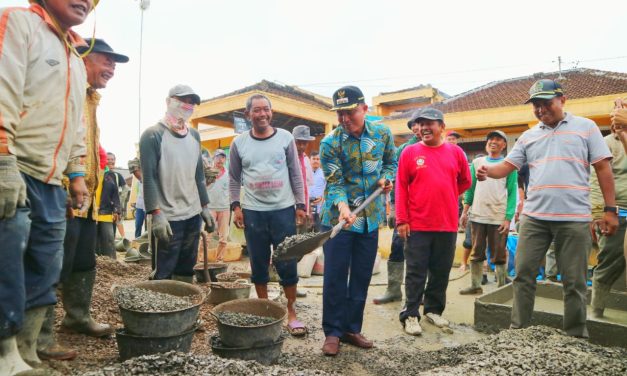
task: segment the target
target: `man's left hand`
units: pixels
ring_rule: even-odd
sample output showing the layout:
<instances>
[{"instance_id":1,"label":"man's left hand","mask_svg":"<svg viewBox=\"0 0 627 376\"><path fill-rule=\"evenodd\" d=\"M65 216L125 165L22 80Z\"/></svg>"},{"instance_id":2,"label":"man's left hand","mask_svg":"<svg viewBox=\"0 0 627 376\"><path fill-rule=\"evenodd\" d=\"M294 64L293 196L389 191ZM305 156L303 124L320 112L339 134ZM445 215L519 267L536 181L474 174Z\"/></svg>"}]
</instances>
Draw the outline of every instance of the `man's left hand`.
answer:
<instances>
[{"instance_id":1,"label":"man's left hand","mask_svg":"<svg viewBox=\"0 0 627 376\"><path fill-rule=\"evenodd\" d=\"M609 212L605 212L602 220L598 221L598 225L601 232L604 236L611 236L615 234L617 230L618 226L618 216L614 213Z\"/></svg>"},{"instance_id":2,"label":"man's left hand","mask_svg":"<svg viewBox=\"0 0 627 376\"><path fill-rule=\"evenodd\" d=\"M86 186L83 176L78 176L71 179L69 186L70 195L72 199L72 208L79 209L83 208L83 205L88 203L88 199L89 193Z\"/></svg>"},{"instance_id":3,"label":"man's left hand","mask_svg":"<svg viewBox=\"0 0 627 376\"><path fill-rule=\"evenodd\" d=\"M506 220L502 222L502 224L498 227L497 231L500 233L498 234L506 234L509 232L510 224L510 220Z\"/></svg>"},{"instance_id":4,"label":"man's left hand","mask_svg":"<svg viewBox=\"0 0 627 376\"><path fill-rule=\"evenodd\" d=\"M383 194L385 194L391 192L393 188L393 184L390 180L383 178L378 181L378 186L383 188Z\"/></svg>"},{"instance_id":5,"label":"man's left hand","mask_svg":"<svg viewBox=\"0 0 627 376\"><path fill-rule=\"evenodd\" d=\"M207 206L202 208L201 216L203 220L205 223L205 231L209 233L214 232L215 230L215 223L212 215L211 214L210 210Z\"/></svg>"},{"instance_id":6,"label":"man's left hand","mask_svg":"<svg viewBox=\"0 0 627 376\"><path fill-rule=\"evenodd\" d=\"M306 216L306 212L302 209L296 209L296 224L298 225L302 225L304 222L305 224Z\"/></svg>"}]
</instances>

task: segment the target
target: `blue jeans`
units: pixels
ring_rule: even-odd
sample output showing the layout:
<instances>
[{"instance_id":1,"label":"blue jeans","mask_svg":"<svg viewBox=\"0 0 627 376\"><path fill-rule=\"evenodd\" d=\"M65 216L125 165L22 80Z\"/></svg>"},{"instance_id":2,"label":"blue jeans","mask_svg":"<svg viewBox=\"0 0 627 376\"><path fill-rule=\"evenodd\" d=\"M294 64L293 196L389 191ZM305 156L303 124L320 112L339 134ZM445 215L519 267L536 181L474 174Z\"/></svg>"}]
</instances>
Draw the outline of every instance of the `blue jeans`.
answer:
<instances>
[{"instance_id":1,"label":"blue jeans","mask_svg":"<svg viewBox=\"0 0 627 376\"><path fill-rule=\"evenodd\" d=\"M57 304L55 286L59 280L63 256L63 241L66 227L65 212L66 194L62 187L46 184L22 173L27 189L27 196L31 208L19 208L14 218L0 221L0 243L3 251L0 266L0 339L14 335L21 329L25 310L38 307Z\"/></svg>"},{"instance_id":2,"label":"blue jeans","mask_svg":"<svg viewBox=\"0 0 627 376\"><path fill-rule=\"evenodd\" d=\"M345 333L360 333L362 329L363 313L378 247L378 230L366 234L342 230L336 237L327 241L323 247L325 262L323 289L323 314L322 323L325 336L335 336L340 337ZM330 227L323 226L322 231L328 231Z\"/></svg>"},{"instance_id":3,"label":"blue jeans","mask_svg":"<svg viewBox=\"0 0 627 376\"><path fill-rule=\"evenodd\" d=\"M258 211L243 209L245 227L244 230L250 261L252 274L251 281L256 284L267 284L269 281L269 269L271 253L271 245L275 248L288 236L296 235L295 214L295 210L293 206L288 208L271 211ZM297 266L297 260L279 261L274 265L281 280L280 283L283 286L291 286L296 285L298 281Z\"/></svg>"},{"instance_id":4,"label":"blue jeans","mask_svg":"<svg viewBox=\"0 0 627 376\"><path fill-rule=\"evenodd\" d=\"M418 310L424 293L424 314L431 313L441 315L445 309L446 301L446 292L455 252L457 232L431 232L413 231L407 241L406 254L406 274L405 281L406 303L399 316L400 321L404 322L408 317L420 317Z\"/></svg>"},{"instance_id":5,"label":"blue jeans","mask_svg":"<svg viewBox=\"0 0 627 376\"><path fill-rule=\"evenodd\" d=\"M152 252L155 259L156 267L155 280L170 279L172 275L185 276L194 276L194 267L196 263L201 225L201 218L199 214L188 219L179 221L169 221L170 226L173 234L169 242L158 241L153 236L153 244L157 244L156 250Z\"/></svg>"},{"instance_id":6,"label":"blue jeans","mask_svg":"<svg viewBox=\"0 0 627 376\"><path fill-rule=\"evenodd\" d=\"M135 238L139 238L141 236L144 223L146 214L144 209L136 208L135 211Z\"/></svg>"}]
</instances>

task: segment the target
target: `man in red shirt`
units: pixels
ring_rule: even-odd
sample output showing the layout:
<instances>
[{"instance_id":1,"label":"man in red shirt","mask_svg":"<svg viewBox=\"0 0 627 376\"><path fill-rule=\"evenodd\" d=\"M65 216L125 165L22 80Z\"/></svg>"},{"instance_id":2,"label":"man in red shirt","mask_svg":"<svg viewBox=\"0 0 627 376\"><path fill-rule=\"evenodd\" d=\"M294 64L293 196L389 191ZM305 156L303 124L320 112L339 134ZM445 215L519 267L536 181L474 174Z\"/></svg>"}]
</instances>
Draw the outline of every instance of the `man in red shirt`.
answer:
<instances>
[{"instance_id":1,"label":"man in red shirt","mask_svg":"<svg viewBox=\"0 0 627 376\"><path fill-rule=\"evenodd\" d=\"M406 303L400 314L399 318L408 334L419 335L423 332L420 324L419 303L424 293L424 313L428 321L439 327L448 326L448 321L441 317L446 301L446 290L455 252L458 223L458 196L471 186L471 177L467 161L463 151L459 146L443 141L442 136L445 126L442 112L433 108L424 108L414 116L413 122L419 123L419 133L422 141L406 148L401 155L399 160L396 180L396 220L398 235L408 241L405 253L406 263Z\"/></svg>"}]
</instances>

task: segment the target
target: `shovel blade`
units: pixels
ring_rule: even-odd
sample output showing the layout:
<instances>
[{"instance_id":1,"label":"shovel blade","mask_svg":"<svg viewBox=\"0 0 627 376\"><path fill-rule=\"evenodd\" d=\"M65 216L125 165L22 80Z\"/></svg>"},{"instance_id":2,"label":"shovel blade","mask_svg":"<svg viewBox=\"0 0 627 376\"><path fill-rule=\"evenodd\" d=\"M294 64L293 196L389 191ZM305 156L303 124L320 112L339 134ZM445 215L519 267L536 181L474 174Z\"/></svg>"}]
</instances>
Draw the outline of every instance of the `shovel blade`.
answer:
<instances>
[{"instance_id":1,"label":"shovel blade","mask_svg":"<svg viewBox=\"0 0 627 376\"><path fill-rule=\"evenodd\" d=\"M329 238L331 236L332 230L330 230L318 234L301 242L297 243L286 249L279 255L278 255L273 259L277 261L282 261L294 259L299 259L323 245Z\"/></svg>"}]
</instances>

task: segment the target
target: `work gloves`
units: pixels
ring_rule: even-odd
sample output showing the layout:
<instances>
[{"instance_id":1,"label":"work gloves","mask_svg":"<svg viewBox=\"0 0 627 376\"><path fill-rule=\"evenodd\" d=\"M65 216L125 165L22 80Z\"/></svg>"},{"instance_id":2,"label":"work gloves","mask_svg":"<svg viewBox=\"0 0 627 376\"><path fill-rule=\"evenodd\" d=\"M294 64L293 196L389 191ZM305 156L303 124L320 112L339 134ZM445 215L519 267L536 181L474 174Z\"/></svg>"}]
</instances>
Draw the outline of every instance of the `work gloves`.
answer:
<instances>
[{"instance_id":1,"label":"work gloves","mask_svg":"<svg viewBox=\"0 0 627 376\"><path fill-rule=\"evenodd\" d=\"M10 219L15 215L17 207L26 207L26 185L21 175L17 166L17 158L13 155L0 155L0 220L5 219Z\"/></svg>"},{"instance_id":2,"label":"work gloves","mask_svg":"<svg viewBox=\"0 0 627 376\"><path fill-rule=\"evenodd\" d=\"M390 229L394 229L395 227L396 214L395 211L395 205L394 203L390 203L390 212L388 218L387 224Z\"/></svg>"},{"instance_id":3,"label":"work gloves","mask_svg":"<svg viewBox=\"0 0 627 376\"><path fill-rule=\"evenodd\" d=\"M152 214L152 232L155 237L159 240L163 242L168 242L173 234L169 223L165 217L160 211L156 213Z\"/></svg>"},{"instance_id":4,"label":"work gloves","mask_svg":"<svg viewBox=\"0 0 627 376\"><path fill-rule=\"evenodd\" d=\"M205 228L204 230L209 233L214 232L215 230L215 223L212 215L211 214L210 209L206 207L205 206L202 210L201 215L202 218L205 223Z\"/></svg>"}]
</instances>

